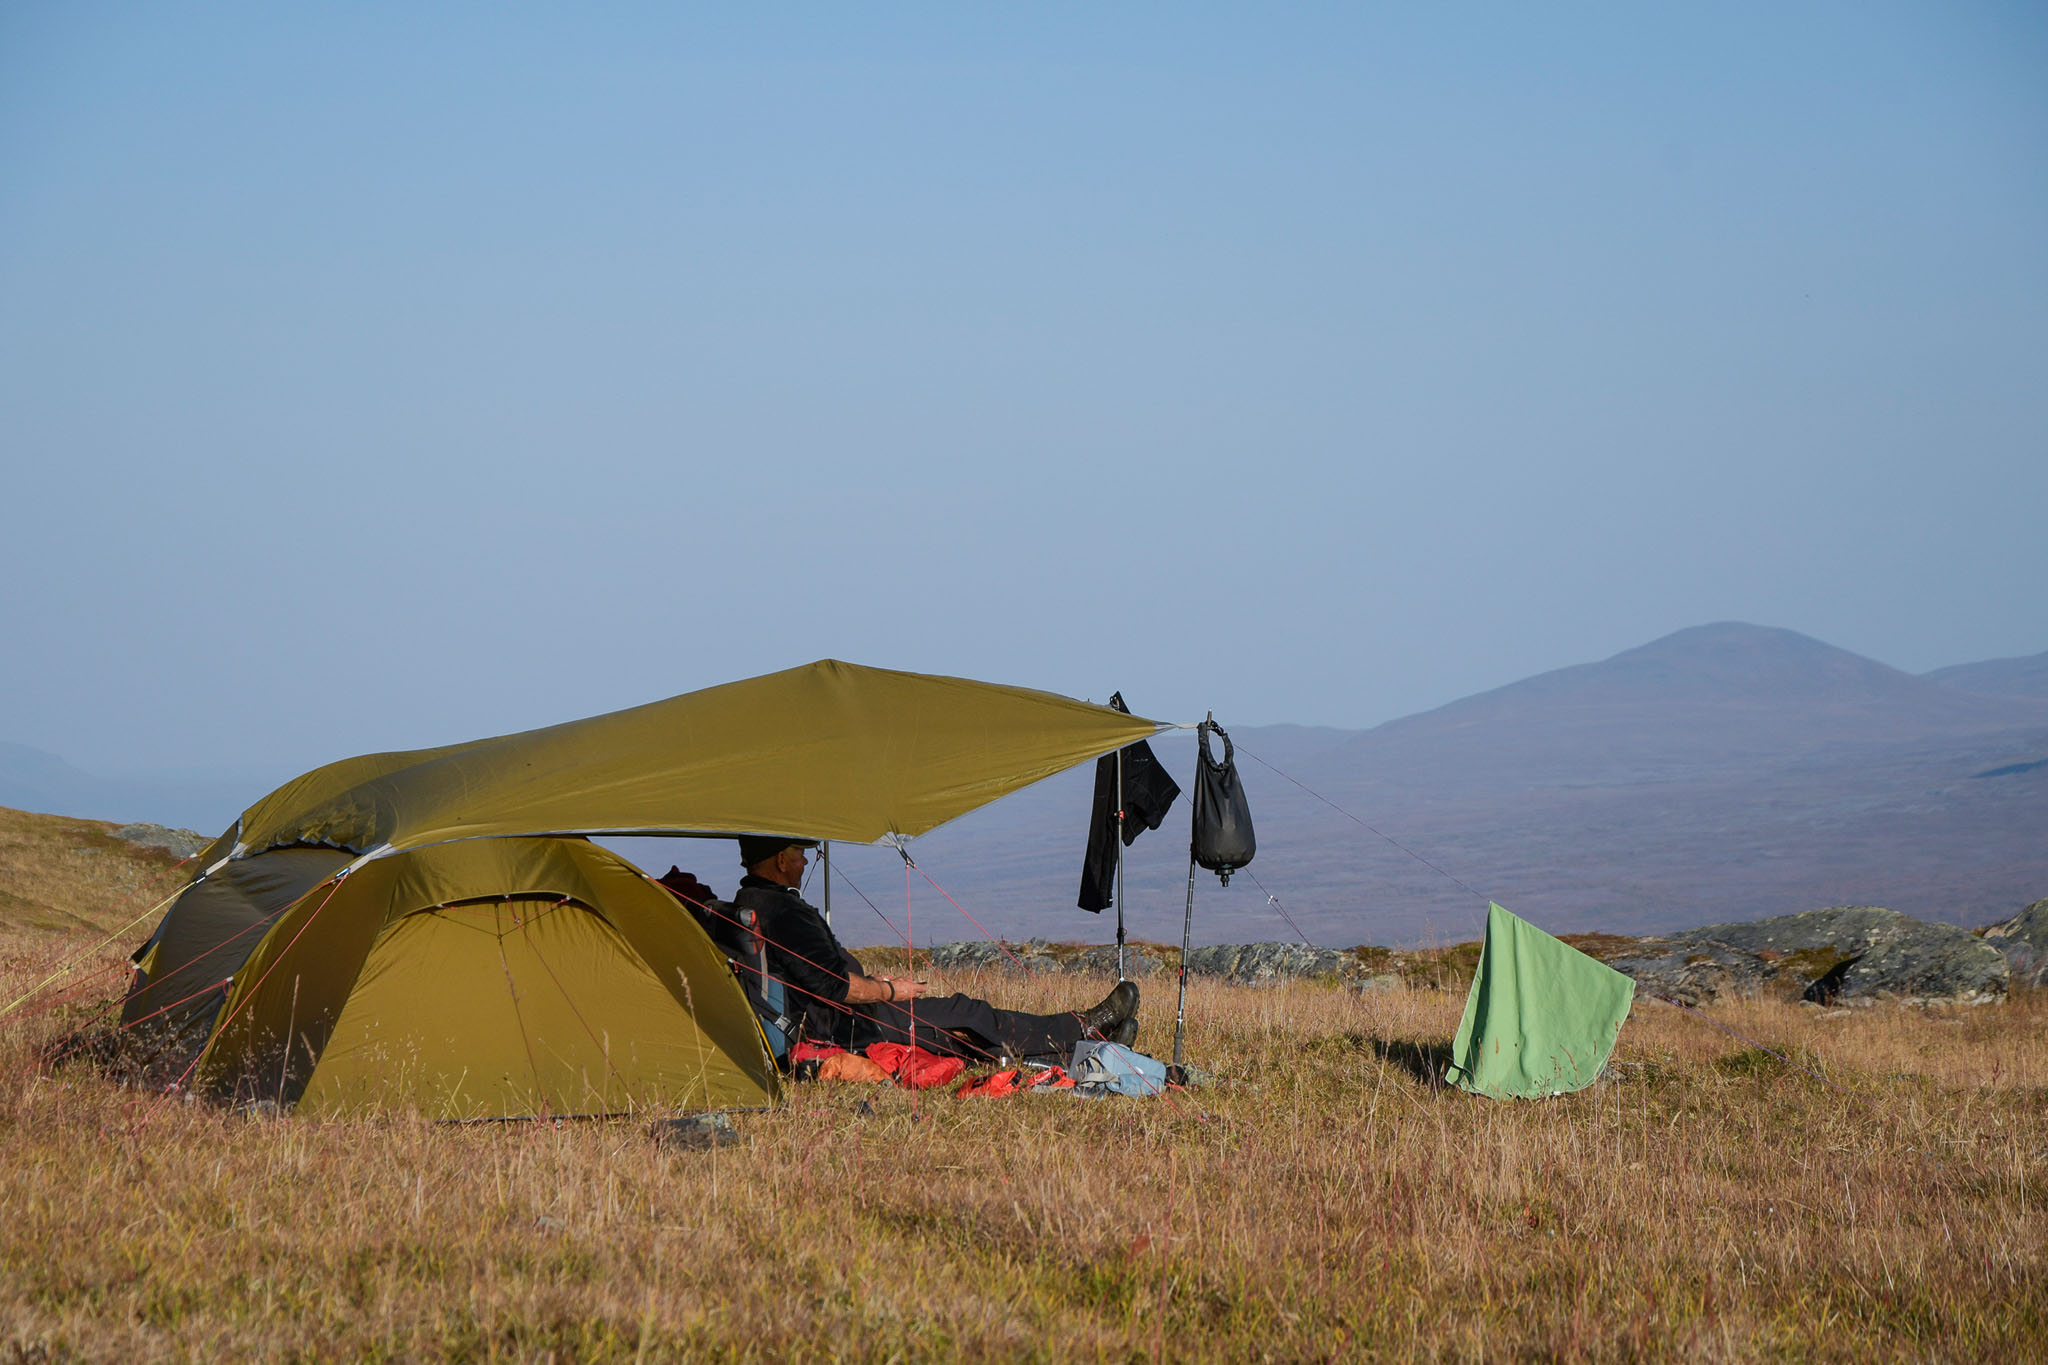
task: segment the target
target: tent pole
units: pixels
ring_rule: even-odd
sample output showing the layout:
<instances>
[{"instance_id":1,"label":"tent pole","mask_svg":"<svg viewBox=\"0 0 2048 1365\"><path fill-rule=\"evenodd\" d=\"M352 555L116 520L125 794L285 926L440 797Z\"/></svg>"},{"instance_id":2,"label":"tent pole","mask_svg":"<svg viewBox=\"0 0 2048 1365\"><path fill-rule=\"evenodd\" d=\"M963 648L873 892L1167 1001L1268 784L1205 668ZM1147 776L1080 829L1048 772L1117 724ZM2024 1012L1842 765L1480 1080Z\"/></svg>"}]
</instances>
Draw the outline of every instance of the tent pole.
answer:
<instances>
[{"instance_id":1,"label":"tent pole","mask_svg":"<svg viewBox=\"0 0 2048 1365\"><path fill-rule=\"evenodd\" d=\"M1173 1059L1176 1066L1184 1065L1183 1044L1188 973L1188 959L1191 941L1192 910L1196 863L1191 853L1189 865L1180 970L1173 1053Z\"/></svg>"},{"instance_id":2,"label":"tent pole","mask_svg":"<svg viewBox=\"0 0 2048 1365\"><path fill-rule=\"evenodd\" d=\"M830 863L830 840L822 840L820 847L820 863L822 874L822 915L828 926L831 922L832 893Z\"/></svg>"},{"instance_id":3,"label":"tent pole","mask_svg":"<svg viewBox=\"0 0 2048 1365\"><path fill-rule=\"evenodd\" d=\"M1124 860L1125 848L1124 833L1125 811L1123 772L1123 749L1116 751L1116 886L1115 895L1117 922L1116 927L1116 955L1117 975L1119 982L1126 980L1126 935L1124 913Z\"/></svg>"}]
</instances>

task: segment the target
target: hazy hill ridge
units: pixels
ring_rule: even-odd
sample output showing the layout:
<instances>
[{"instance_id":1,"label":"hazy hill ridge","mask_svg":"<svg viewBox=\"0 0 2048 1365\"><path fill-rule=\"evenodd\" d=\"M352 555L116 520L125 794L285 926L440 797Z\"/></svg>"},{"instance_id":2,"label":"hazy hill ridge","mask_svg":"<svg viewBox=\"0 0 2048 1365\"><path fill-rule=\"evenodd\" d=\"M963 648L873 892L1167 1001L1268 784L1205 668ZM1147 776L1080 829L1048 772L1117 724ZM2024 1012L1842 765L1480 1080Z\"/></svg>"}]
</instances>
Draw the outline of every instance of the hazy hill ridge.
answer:
<instances>
[{"instance_id":1,"label":"hazy hill ridge","mask_svg":"<svg viewBox=\"0 0 2048 1365\"><path fill-rule=\"evenodd\" d=\"M2040 654L1957 665L1935 670L1922 676L1945 686L1993 696L2048 698L2048 651Z\"/></svg>"},{"instance_id":2,"label":"hazy hill ridge","mask_svg":"<svg viewBox=\"0 0 2048 1365\"><path fill-rule=\"evenodd\" d=\"M1641 771L1726 766L1787 755L1828 743L1888 743L1907 738L1984 733L2048 721L2048 707L2012 698L1982 696L1911 675L1788 630L1722 623L1687 629L1603 661L1555 670L1367 731L1352 742L1361 755L1383 762L1418 759L1418 780L1436 770L1439 782L1496 782L1508 775L1563 781L1624 780ZM1445 768L1455 758L1470 766Z\"/></svg>"}]
</instances>

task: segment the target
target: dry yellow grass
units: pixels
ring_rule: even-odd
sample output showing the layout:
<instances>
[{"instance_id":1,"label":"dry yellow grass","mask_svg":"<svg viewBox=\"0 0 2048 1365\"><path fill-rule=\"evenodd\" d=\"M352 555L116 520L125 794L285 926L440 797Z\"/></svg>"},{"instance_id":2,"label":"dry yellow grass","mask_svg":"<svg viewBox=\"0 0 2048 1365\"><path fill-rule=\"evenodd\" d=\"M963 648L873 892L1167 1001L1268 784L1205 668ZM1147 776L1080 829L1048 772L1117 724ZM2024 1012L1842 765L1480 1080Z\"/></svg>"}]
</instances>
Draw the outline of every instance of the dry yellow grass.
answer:
<instances>
[{"instance_id":1,"label":"dry yellow grass","mask_svg":"<svg viewBox=\"0 0 2048 1365\"><path fill-rule=\"evenodd\" d=\"M82 1069L39 1075L32 1048L83 1016L84 1000L3 1028L0 1101L0 1359L1316 1360L1321 1359L2032 1359L2048 1336L2048 1001L2037 994L1970 1012L1871 1010L1835 1015L1773 1002L1718 1008L1713 1018L1793 1052L1839 1092L1663 1005L1639 1003L1607 1082L1559 1101L1502 1105L1436 1089L1411 1068L1454 1029L1460 993L1416 988L1361 995L1321 985L1249 990L1199 982L1190 993L1191 1056L1218 1074L1214 1088L1168 1101L1081 1102L1054 1095L987 1101L828 1086L798 1089L779 1112L739 1116L740 1146L682 1154L655 1150L644 1121L446 1126L247 1117L124 1093ZM23 987L52 930L9 928L0 946L7 999ZM957 981L1024 1006L1062 1004L1102 983ZM1171 992L1151 987L1142 1045L1166 1046ZM132 887L105 873L105 896L147 894L156 865L144 859ZM69 856L15 860L5 865L74 876ZM118 924L82 893L72 914Z\"/></svg>"}]
</instances>

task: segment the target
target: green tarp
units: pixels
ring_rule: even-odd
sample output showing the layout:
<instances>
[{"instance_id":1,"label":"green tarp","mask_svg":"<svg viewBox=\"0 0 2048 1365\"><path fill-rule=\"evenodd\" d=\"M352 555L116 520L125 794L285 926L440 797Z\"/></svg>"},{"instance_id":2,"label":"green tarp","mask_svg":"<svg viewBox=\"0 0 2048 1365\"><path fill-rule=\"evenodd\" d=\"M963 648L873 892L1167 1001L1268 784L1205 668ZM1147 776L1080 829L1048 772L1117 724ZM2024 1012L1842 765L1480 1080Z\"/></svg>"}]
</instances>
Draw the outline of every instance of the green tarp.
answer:
<instances>
[{"instance_id":1,"label":"green tarp","mask_svg":"<svg viewBox=\"0 0 2048 1365\"><path fill-rule=\"evenodd\" d=\"M1553 1096L1589 1085L1601 1073L1631 1006L1635 982L1492 903L1477 970L1453 1046L1447 1078L1468 1091L1494 1098Z\"/></svg>"},{"instance_id":2,"label":"green tarp","mask_svg":"<svg viewBox=\"0 0 2048 1365\"><path fill-rule=\"evenodd\" d=\"M873 843L889 835L914 836L1043 778L1155 734L1160 724L1110 708L1034 690L824 661L592 718L458 746L351 758L302 775L255 804L198 862L208 871L231 853L242 858L287 845L321 845L363 854L477 838L551 834L766 833Z\"/></svg>"}]
</instances>

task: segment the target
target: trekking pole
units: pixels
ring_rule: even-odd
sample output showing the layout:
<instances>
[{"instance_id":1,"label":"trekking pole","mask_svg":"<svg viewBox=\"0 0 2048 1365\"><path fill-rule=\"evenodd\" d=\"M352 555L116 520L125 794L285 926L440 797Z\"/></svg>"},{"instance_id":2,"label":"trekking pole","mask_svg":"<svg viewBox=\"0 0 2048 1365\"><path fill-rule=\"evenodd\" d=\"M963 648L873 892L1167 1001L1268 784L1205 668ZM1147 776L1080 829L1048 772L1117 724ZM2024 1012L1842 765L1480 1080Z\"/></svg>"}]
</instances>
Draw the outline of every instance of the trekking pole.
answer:
<instances>
[{"instance_id":1,"label":"trekking pole","mask_svg":"<svg viewBox=\"0 0 2048 1365\"><path fill-rule=\"evenodd\" d=\"M1188 875L1180 968L1174 1044L1174 1066L1184 1066L1183 1045L1189 955L1191 948L1192 908L1197 863L1196 858L1194 832L1200 828L1203 803L1203 784L1197 776L1191 801L1191 832ZM1212 711L1197 730L1199 736L1203 728L1214 726ZM1198 766L1203 760L1199 751L1197 760Z\"/></svg>"},{"instance_id":2,"label":"trekking pole","mask_svg":"<svg viewBox=\"0 0 2048 1365\"><path fill-rule=\"evenodd\" d=\"M1191 939L1192 909L1196 863L1191 853L1189 867L1179 981L1173 1054L1174 1064L1179 1067L1184 1064L1183 1043L1188 973L1188 961Z\"/></svg>"},{"instance_id":3,"label":"trekking pole","mask_svg":"<svg viewBox=\"0 0 2048 1365\"><path fill-rule=\"evenodd\" d=\"M1126 934L1124 912L1124 840L1125 806L1123 775L1123 750L1116 751L1116 809L1115 814L1116 860L1116 966L1119 983L1126 980Z\"/></svg>"}]
</instances>

